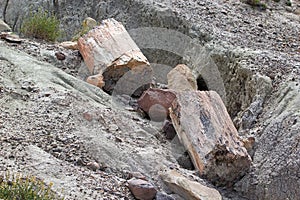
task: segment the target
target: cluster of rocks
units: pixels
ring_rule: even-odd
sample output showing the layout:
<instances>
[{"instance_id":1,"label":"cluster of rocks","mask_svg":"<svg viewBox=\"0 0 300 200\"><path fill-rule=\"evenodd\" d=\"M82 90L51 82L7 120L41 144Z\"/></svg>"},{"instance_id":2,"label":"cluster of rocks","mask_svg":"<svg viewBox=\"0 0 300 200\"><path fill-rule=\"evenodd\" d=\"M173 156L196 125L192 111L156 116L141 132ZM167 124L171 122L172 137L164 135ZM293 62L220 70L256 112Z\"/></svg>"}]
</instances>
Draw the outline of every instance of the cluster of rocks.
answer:
<instances>
[{"instance_id":1,"label":"cluster of rocks","mask_svg":"<svg viewBox=\"0 0 300 200\"><path fill-rule=\"evenodd\" d=\"M178 65L167 74L168 84L167 89L150 88L152 80L150 76L152 69L147 59L142 53L136 44L131 38L122 24L113 19L103 20L100 26L96 26L86 34L78 39L78 48L91 74L96 74L87 78L87 82L101 88L109 94L118 95L129 95L133 96L137 89L142 88L141 95L137 102L138 108L145 112L152 121L163 122L171 129L171 134L166 127L162 128L167 131L168 138L172 140L177 132L179 139L188 152L194 165L201 176L206 178L216 185L231 186L248 171L251 163L251 159L229 116L220 96L215 91L197 91L197 82L192 73L189 67L183 64ZM201 199L201 195L207 195L214 199L215 197L193 190L199 183L180 185L177 179L171 175L163 175L164 179L174 192L186 198ZM157 192L153 185L145 180L135 178L128 181L129 187L137 199L153 199ZM123 79L122 88L127 88L122 90L117 89L120 79ZM138 74L134 79L130 76L125 76L129 73ZM71 42L64 42L63 44L71 44ZM184 179L179 177L179 180Z\"/></svg>"},{"instance_id":2,"label":"cluster of rocks","mask_svg":"<svg viewBox=\"0 0 300 200\"><path fill-rule=\"evenodd\" d=\"M76 1L59 3L58 9L64 28L72 34L86 13L98 20L109 17L114 17L123 23L127 29L143 26L157 26L180 31L200 41L211 51L210 55L219 69L226 91L227 102L226 106L240 133L251 137L241 140L236 138L234 134L220 138L208 138L210 143L204 144L206 150L214 150L213 154L191 156L193 149L189 151L194 167L200 161L208 162L207 167L216 166L222 171L224 166L217 166L216 162L231 165L230 157L238 156L243 157L244 149L236 150L239 143L246 148L253 160L253 164L245 176L231 188L249 199L297 199L299 195L299 133L299 51L299 3L291 0L292 6L281 7L279 3L267 1L268 7L266 11L255 9L239 1L205 0L201 2L180 0L168 0L160 2L142 0L100 1ZM18 144L21 127L19 121L23 120L24 126L39 128L25 131L29 138L22 144L26 146L35 138L33 145L47 152L50 160L54 156L60 160L54 164L62 166L63 172L59 173L50 170L51 164L47 169L51 177L39 166L42 160L33 159L33 163L39 163L34 167L41 171L39 176L50 180L54 177L57 185L69 189L77 190L78 194L95 186L94 192L101 194L99 198L107 197L110 199L133 198L125 185L129 184L126 180L132 177L139 180L141 190L149 188L159 199L164 196L155 175L160 163L145 156L145 150L159 161L167 161L170 156L165 154L168 142L156 143L155 139L147 137L129 126L138 126L144 128L148 134L153 127L144 120L132 115L121 118L119 113L102 109L94 111L92 103L87 105L76 99L83 94L97 102L106 105L107 97L100 90L94 89L70 78L46 65L53 73L49 71L43 76L43 80L23 81L19 74L30 74L28 70L18 71L21 66L7 55L13 53L21 57L18 53L1 48L1 72L6 84L0 85L1 119L7 119L1 121L2 126L1 131L10 134L1 139L1 144L6 147L0 151L1 165L7 168L17 165L29 170L23 162L28 156L22 156L22 152L34 149L17 147L19 153L13 154L14 148ZM20 46L20 39L7 33L1 34L1 39L10 42L1 45L27 52L39 60L43 60L61 68L66 72L75 76L80 73L78 69L82 58L75 49L79 48L77 42L70 42L52 45L22 39ZM151 88L141 96L147 98L153 94L161 95L162 103L157 106L148 106L145 110L152 121L164 120L166 137L173 142L182 130L189 133L191 126L187 123L181 125L181 111L187 119L184 109L198 110L186 103L186 97L184 92L170 91L172 80L165 89ZM111 82L103 80L113 73L113 67L127 61L132 54L126 54L115 63L105 63L111 66L110 70L91 74L84 65L80 68L86 70L80 78L102 88L110 85L116 89L123 85L122 78ZM14 5L25 4L31 1L17 2L11 0L2 2L8 4L5 11L6 21L14 25L14 30L18 27L26 10L17 9ZM178 178L171 180L162 176L171 193L178 191L186 198L193 199L185 194L190 183ZM142 172L146 177L132 175L122 179L97 169L99 164L100 170L113 171L113 166ZM193 97L197 105L207 104L218 99L215 94L201 93L191 90L185 93ZM62 86L69 91L68 95L51 91L41 92L42 87L35 84L46 81L55 91ZM50 136L52 144L48 146L47 134L37 134L49 123L49 127L59 125ZM50 104L43 102L53 98L54 106L64 113L61 118L47 109ZM219 174L214 171L207 174L204 169L201 175L217 185ZM206 116L201 119L192 119L203 126L204 131L217 124L218 120L208 124ZM83 163L83 167L69 167L77 156L74 152L84 157L83 161L78 160L78 164ZM241 166L234 164L228 169L242 169L250 160L244 157ZM6 81L14 77L19 77L17 82L22 84L8 87ZM67 133L74 133L73 129L79 129L80 133L65 142ZM71 181L69 177L64 176L68 174L82 174L78 181ZM152 84L148 76L142 87L142 92ZM196 138L180 138L186 146L194 139L201 144ZM167 91L172 102L163 109ZM201 114L205 115L215 111L205 107ZM34 68L36 61L27 68L37 71L41 68ZM128 96L138 88L128 87ZM148 51L142 50L147 57L152 59ZM84 114L73 113L71 107ZM125 68L125 72L124 76L133 71ZM128 76L133 80L141 74ZM140 98L140 108L143 102L150 102ZM43 112L43 115L34 115L36 111ZM227 184L228 180L222 180L220 185ZM57 181L65 178L65 185ZM39 1L36 6L43 5L44 1ZM64 143L72 147L65 150ZM122 123L120 119L126 120L129 125ZM115 101L117 98L113 91L112 96ZM15 106L23 112L14 111ZM76 126L86 124L84 129ZM239 177L243 174L233 170ZM236 181L235 177L229 176L230 180ZM261 77L257 72L270 77ZM26 119L28 111L33 113ZM72 50L62 49L65 45ZM111 94L111 87L105 91ZM52 7L51 1L45 6ZM27 110L19 105L27 105ZM76 146L71 144L80 140ZM217 146L208 145L219 142ZM170 172L174 178L177 173ZM191 174L185 174L190 180ZM144 178L148 182L143 186ZM74 90L81 91L74 95ZM178 84L185 87L189 84ZM27 104L35 100L35 104ZM103 159L108 166L102 164ZM90 171L94 172L91 179ZM106 121L116 115L111 121ZM226 170L220 176L225 176ZM20 93L18 87L23 88ZM116 151L117 147L123 151ZM142 85L139 79L138 86ZM75 185L80 184L80 189ZM159 51L156 55L161 56Z\"/></svg>"}]
</instances>

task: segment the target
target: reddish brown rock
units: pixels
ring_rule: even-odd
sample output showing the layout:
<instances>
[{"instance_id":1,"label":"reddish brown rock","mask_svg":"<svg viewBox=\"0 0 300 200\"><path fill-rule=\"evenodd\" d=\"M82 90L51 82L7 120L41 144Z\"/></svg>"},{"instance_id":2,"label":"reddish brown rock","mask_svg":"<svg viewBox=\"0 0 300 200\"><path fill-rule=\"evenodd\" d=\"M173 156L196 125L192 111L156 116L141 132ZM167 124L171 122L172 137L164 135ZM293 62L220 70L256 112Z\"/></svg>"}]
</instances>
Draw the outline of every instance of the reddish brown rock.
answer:
<instances>
[{"instance_id":1,"label":"reddish brown rock","mask_svg":"<svg viewBox=\"0 0 300 200\"><path fill-rule=\"evenodd\" d=\"M128 182L128 186L135 198L141 200L153 200L156 195L157 191L153 185L147 181L140 179L136 179L134 178L127 181Z\"/></svg>"},{"instance_id":2,"label":"reddish brown rock","mask_svg":"<svg viewBox=\"0 0 300 200\"><path fill-rule=\"evenodd\" d=\"M66 56L65 57L64 53L60 52L56 52L55 55L58 60L65 60Z\"/></svg>"},{"instance_id":3,"label":"reddish brown rock","mask_svg":"<svg viewBox=\"0 0 300 200\"><path fill-rule=\"evenodd\" d=\"M111 93L115 84L125 73L134 68L138 66L148 66L150 65L146 57L142 53L130 36L122 24L113 19L108 19L102 21L101 25L95 27L82 37L78 38L78 46L81 54L89 70L93 74L101 74L104 76L104 80L109 80L103 89Z\"/></svg>"},{"instance_id":4,"label":"reddish brown rock","mask_svg":"<svg viewBox=\"0 0 300 200\"><path fill-rule=\"evenodd\" d=\"M103 76L100 74L96 75L90 76L87 78L87 82L95 86L102 88L105 84L105 82L103 80Z\"/></svg>"},{"instance_id":5,"label":"reddish brown rock","mask_svg":"<svg viewBox=\"0 0 300 200\"><path fill-rule=\"evenodd\" d=\"M170 116L179 138L189 153L194 165L199 171L202 176L204 176L214 183L220 185L226 185L231 184L246 173L250 166L251 159L243 145L236 129L233 124L221 99L217 93L213 91L188 91L175 94L177 98L173 101Z\"/></svg>"},{"instance_id":6,"label":"reddish brown rock","mask_svg":"<svg viewBox=\"0 0 300 200\"><path fill-rule=\"evenodd\" d=\"M174 92L170 90L166 90L150 88L146 91L143 94L139 99L138 102L138 106L145 112L146 112L153 121L164 121L167 117L169 114L169 110L168 110L171 106L173 101L176 97Z\"/></svg>"}]
</instances>

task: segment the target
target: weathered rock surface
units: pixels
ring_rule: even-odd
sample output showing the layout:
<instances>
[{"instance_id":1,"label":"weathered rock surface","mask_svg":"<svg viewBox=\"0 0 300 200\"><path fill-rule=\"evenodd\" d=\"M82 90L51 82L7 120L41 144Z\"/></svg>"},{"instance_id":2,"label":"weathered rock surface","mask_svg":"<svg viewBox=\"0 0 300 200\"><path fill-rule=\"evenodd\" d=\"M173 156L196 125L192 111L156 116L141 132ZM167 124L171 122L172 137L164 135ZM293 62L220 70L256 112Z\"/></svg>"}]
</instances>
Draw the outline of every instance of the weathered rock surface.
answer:
<instances>
[{"instance_id":1,"label":"weathered rock surface","mask_svg":"<svg viewBox=\"0 0 300 200\"><path fill-rule=\"evenodd\" d=\"M189 200L220 200L223 198L220 194L216 189L210 188L199 183L195 181L192 181L188 179L174 170L161 174L161 177L163 181L171 191L183 197L184 199Z\"/></svg>"},{"instance_id":2,"label":"weathered rock surface","mask_svg":"<svg viewBox=\"0 0 300 200\"><path fill-rule=\"evenodd\" d=\"M61 70L47 63L39 61L24 53L15 51L3 45L0 40L0 125L0 161L0 171L10 170L36 174L37 176L51 181L54 180L57 185L54 189L60 193L62 186L68 198L73 199L79 198L84 199L99 199L103 198L114 199L119 199L125 196L133 199L128 188L123 184L126 180L118 178L117 174L124 170L139 171L147 177L157 179L157 172L171 164L174 160L167 145L161 146L155 135L158 131L146 121L139 119L136 114L128 111L120 111L112 106L110 97L99 88L94 87L87 83L67 74ZM38 146L40 150L59 160L54 162L55 166L59 166L59 173L54 173L58 169L47 163L40 168L28 158L26 147L29 145ZM100 171L94 172L88 169L84 163L94 162L95 161L101 165L105 164L109 173ZM69 173L78 175L74 179ZM38 155L43 155L38 159L44 159L43 153ZM13 159L13 164L7 160ZM117 137L119 142L115 141Z\"/></svg>"},{"instance_id":3,"label":"weathered rock surface","mask_svg":"<svg viewBox=\"0 0 300 200\"><path fill-rule=\"evenodd\" d=\"M108 20L103 20L100 26L96 27L90 31L82 37L78 39L78 46L80 51L89 70L93 74L102 74L106 83L103 89L107 92L112 93L114 86L117 82L125 73L134 68L140 66L149 66L149 62L132 39L122 24L113 19L106 19Z\"/></svg>"},{"instance_id":4,"label":"weathered rock surface","mask_svg":"<svg viewBox=\"0 0 300 200\"><path fill-rule=\"evenodd\" d=\"M165 90L159 89L151 88L146 91L143 94L138 100L138 105L143 111L147 113L152 120L157 121L163 121L168 117L169 113L169 107L170 109L172 103L175 98L176 97L174 92L170 90Z\"/></svg>"},{"instance_id":5,"label":"weathered rock surface","mask_svg":"<svg viewBox=\"0 0 300 200\"><path fill-rule=\"evenodd\" d=\"M132 192L136 199L141 200L151 200L155 197L157 192L153 185L147 181L140 179L132 179L127 181L128 182L128 186L131 191Z\"/></svg>"},{"instance_id":6,"label":"weathered rock surface","mask_svg":"<svg viewBox=\"0 0 300 200\"><path fill-rule=\"evenodd\" d=\"M176 94L176 99L173 101L170 116L179 138L189 153L194 164L201 174L217 185L223 185L232 184L244 175L245 175L251 164L251 159L243 145L224 105L219 95L213 91L193 91L191 92L181 92Z\"/></svg>"},{"instance_id":7,"label":"weathered rock surface","mask_svg":"<svg viewBox=\"0 0 300 200\"><path fill-rule=\"evenodd\" d=\"M298 82L291 82L282 85L277 93L273 94L271 99L268 103L266 108L267 112L262 117L260 123L263 128L256 132L257 139L256 150L254 155L253 164L249 173L240 181L236 185L236 190L241 191L248 199L299 199L300 193L299 189L300 185L300 177L299 179L300 169L299 167L300 163L300 148L299 144L300 134L300 111L299 107L300 103L300 87Z\"/></svg>"},{"instance_id":8,"label":"weathered rock surface","mask_svg":"<svg viewBox=\"0 0 300 200\"><path fill-rule=\"evenodd\" d=\"M177 91L184 91L197 90L197 82L191 71L189 67L183 64L179 64L167 74L168 84L168 88Z\"/></svg>"},{"instance_id":9,"label":"weathered rock surface","mask_svg":"<svg viewBox=\"0 0 300 200\"><path fill-rule=\"evenodd\" d=\"M11 30L10 26L5 23L1 18L0 20L0 32L5 31L11 31Z\"/></svg>"}]
</instances>

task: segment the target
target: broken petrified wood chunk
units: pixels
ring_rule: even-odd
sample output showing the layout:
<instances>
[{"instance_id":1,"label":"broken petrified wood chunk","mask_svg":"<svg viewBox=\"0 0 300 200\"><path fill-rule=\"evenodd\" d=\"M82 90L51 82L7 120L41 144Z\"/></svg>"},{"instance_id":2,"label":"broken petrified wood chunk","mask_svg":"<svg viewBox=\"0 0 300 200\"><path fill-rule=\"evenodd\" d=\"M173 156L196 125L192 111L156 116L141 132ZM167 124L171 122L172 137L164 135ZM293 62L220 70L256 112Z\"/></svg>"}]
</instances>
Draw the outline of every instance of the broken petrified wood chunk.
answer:
<instances>
[{"instance_id":1,"label":"broken petrified wood chunk","mask_svg":"<svg viewBox=\"0 0 300 200\"><path fill-rule=\"evenodd\" d=\"M164 121L167 117L169 115L169 111L168 110L171 106L171 104L175 98L175 93L170 90L165 90L159 89L151 88L146 91L143 94L138 100L138 105L143 111L147 113L151 120L156 121Z\"/></svg>"},{"instance_id":2,"label":"broken petrified wood chunk","mask_svg":"<svg viewBox=\"0 0 300 200\"><path fill-rule=\"evenodd\" d=\"M178 136L180 140L188 151L193 162L196 168L199 170L200 174L206 177L215 184L220 185L226 185L231 184L246 173L250 166L251 159L243 145L241 140L219 95L213 91L187 91L175 94L177 98L173 101L170 116Z\"/></svg>"},{"instance_id":3,"label":"broken petrified wood chunk","mask_svg":"<svg viewBox=\"0 0 300 200\"><path fill-rule=\"evenodd\" d=\"M138 66L149 66L150 65L146 57L142 53L130 36L122 24L113 19L108 19L102 21L101 25L94 28L78 40L78 46L81 54L89 70L93 74L102 74L104 78L105 84L103 89L110 93L111 93L115 85L119 79L121 77L127 72L132 69ZM106 80L110 80L110 82L106 83Z\"/></svg>"},{"instance_id":4,"label":"broken petrified wood chunk","mask_svg":"<svg viewBox=\"0 0 300 200\"><path fill-rule=\"evenodd\" d=\"M210 188L195 181L192 181L188 179L174 170L171 170L160 175L160 176L165 184L167 185L170 190L186 199L191 200L220 200L223 198L220 194L216 189Z\"/></svg>"},{"instance_id":5,"label":"broken petrified wood chunk","mask_svg":"<svg viewBox=\"0 0 300 200\"><path fill-rule=\"evenodd\" d=\"M105 82L103 80L103 76L100 74L97 75L89 76L86 81L91 84L98 87L102 88L105 84Z\"/></svg>"},{"instance_id":6,"label":"broken petrified wood chunk","mask_svg":"<svg viewBox=\"0 0 300 200\"><path fill-rule=\"evenodd\" d=\"M184 64L179 64L167 74L168 84L168 88L171 89L179 91L186 91L197 90L197 82L191 71L189 67Z\"/></svg>"}]
</instances>

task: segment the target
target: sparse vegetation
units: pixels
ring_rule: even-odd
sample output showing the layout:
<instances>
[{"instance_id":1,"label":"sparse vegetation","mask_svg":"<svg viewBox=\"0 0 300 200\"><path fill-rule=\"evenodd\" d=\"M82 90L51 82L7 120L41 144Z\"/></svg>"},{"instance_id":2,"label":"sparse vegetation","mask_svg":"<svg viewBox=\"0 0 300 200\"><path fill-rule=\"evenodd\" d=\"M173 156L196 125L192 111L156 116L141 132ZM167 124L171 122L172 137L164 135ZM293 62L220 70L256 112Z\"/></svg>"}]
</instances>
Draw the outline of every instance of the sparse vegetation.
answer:
<instances>
[{"instance_id":1,"label":"sparse vegetation","mask_svg":"<svg viewBox=\"0 0 300 200\"><path fill-rule=\"evenodd\" d=\"M40 180L33 176L23 176L20 174L11 174L8 172L2 176L0 176L0 199L7 200L53 200L58 199L57 195L51 190L52 184L51 182L50 185L46 186L44 182Z\"/></svg>"},{"instance_id":2,"label":"sparse vegetation","mask_svg":"<svg viewBox=\"0 0 300 200\"><path fill-rule=\"evenodd\" d=\"M87 33L97 25L97 22L93 19L88 17L88 18L85 19L82 24L82 27L72 39L72 41L77 41L79 38Z\"/></svg>"},{"instance_id":3,"label":"sparse vegetation","mask_svg":"<svg viewBox=\"0 0 300 200\"><path fill-rule=\"evenodd\" d=\"M34 13L32 11L29 15L24 21L21 28L21 32L25 35L29 37L32 37L49 41L56 41L61 35L61 31L59 27L60 22L59 21L56 17L56 16L48 12L41 9L38 10L38 11Z\"/></svg>"},{"instance_id":4,"label":"sparse vegetation","mask_svg":"<svg viewBox=\"0 0 300 200\"><path fill-rule=\"evenodd\" d=\"M257 7L263 10L266 10L267 9L267 5L264 3L263 3L259 0L246 0L246 3L254 7Z\"/></svg>"}]
</instances>

